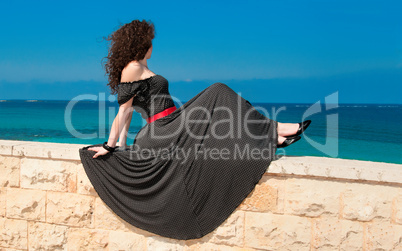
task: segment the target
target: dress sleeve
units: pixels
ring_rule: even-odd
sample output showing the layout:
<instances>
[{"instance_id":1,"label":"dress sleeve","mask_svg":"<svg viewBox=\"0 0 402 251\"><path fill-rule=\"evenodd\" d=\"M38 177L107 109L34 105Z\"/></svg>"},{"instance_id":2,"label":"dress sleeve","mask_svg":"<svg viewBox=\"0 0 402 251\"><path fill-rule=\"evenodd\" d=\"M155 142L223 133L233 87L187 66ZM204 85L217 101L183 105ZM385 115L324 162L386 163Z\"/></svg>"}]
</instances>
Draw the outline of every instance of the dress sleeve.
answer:
<instances>
[{"instance_id":1,"label":"dress sleeve","mask_svg":"<svg viewBox=\"0 0 402 251\"><path fill-rule=\"evenodd\" d=\"M141 91L141 83L135 82L137 83L121 83L118 85L117 98L118 104L121 105L125 103L129 100L135 95L139 92Z\"/></svg>"}]
</instances>

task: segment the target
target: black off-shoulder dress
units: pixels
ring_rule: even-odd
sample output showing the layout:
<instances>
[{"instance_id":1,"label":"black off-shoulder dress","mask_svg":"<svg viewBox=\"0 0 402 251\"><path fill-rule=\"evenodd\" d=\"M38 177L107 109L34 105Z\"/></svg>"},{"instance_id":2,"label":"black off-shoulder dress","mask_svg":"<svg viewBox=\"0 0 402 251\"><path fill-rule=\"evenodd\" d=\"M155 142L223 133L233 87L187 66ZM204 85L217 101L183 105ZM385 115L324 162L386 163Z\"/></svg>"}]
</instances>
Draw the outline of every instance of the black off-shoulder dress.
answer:
<instances>
[{"instance_id":1,"label":"black off-shoulder dress","mask_svg":"<svg viewBox=\"0 0 402 251\"><path fill-rule=\"evenodd\" d=\"M79 150L81 161L88 177L101 199L119 216L132 225L165 237L180 239L192 239L199 238L211 232L223 223L252 191L274 158L277 146L277 122L266 117L247 101L223 83L216 83L203 90L172 113L142 127L130 148L122 149L94 158L95 151L88 151L89 147L103 145L99 144L84 147ZM145 119L175 105L168 89L168 82L162 75L155 75L144 80L120 83L118 87L118 104L123 104L135 95L133 102L134 109Z\"/></svg>"}]
</instances>

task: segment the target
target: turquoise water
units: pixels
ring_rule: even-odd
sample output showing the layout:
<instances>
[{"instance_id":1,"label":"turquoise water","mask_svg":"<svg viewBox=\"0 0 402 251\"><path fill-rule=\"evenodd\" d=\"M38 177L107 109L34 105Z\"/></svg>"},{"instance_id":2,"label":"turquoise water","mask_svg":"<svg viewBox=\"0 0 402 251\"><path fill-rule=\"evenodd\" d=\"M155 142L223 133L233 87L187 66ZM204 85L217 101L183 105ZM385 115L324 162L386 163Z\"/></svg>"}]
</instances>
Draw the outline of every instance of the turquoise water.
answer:
<instances>
[{"instance_id":1,"label":"turquoise water","mask_svg":"<svg viewBox=\"0 0 402 251\"><path fill-rule=\"evenodd\" d=\"M301 140L289 147L277 150L277 154L308 156L320 156L364 160L402 164L402 105L392 104L387 105L381 104L342 104L327 111L323 105L320 111L313 109L315 113L307 117L302 117L307 115L312 104L287 104L251 103L267 116L280 122L289 122L293 123L308 119L313 121ZM72 103L68 101L44 101L28 102L24 100L9 100L0 103L0 139L66 143L91 144L102 143L107 140L110 127L118 110L118 103L89 101L81 101L69 108ZM127 144L132 144L135 135L145 123L139 114L134 113L129 132Z\"/></svg>"}]
</instances>

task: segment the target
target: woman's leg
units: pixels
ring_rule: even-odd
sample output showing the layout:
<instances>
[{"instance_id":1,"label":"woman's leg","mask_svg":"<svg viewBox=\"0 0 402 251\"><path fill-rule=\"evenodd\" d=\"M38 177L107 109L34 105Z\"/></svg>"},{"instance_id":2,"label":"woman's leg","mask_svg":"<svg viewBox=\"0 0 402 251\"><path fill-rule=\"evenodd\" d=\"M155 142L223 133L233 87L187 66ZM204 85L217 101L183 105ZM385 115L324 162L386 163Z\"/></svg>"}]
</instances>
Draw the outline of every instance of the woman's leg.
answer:
<instances>
[{"instance_id":1,"label":"woman's leg","mask_svg":"<svg viewBox=\"0 0 402 251\"><path fill-rule=\"evenodd\" d=\"M286 138L282 136L278 136L278 145L281 145L286 139Z\"/></svg>"},{"instance_id":2,"label":"woman's leg","mask_svg":"<svg viewBox=\"0 0 402 251\"><path fill-rule=\"evenodd\" d=\"M297 123L282 123L278 122L278 128L277 126L278 134L278 145L281 145L287 138L284 136L288 136L296 134L299 127L299 124Z\"/></svg>"},{"instance_id":3,"label":"woman's leg","mask_svg":"<svg viewBox=\"0 0 402 251\"><path fill-rule=\"evenodd\" d=\"M278 129L278 135L284 137L284 136L288 136L296 134L299 127L299 124L297 123L282 123L278 122L278 126L277 131Z\"/></svg>"},{"instance_id":4,"label":"woman's leg","mask_svg":"<svg viewBox=\"0 0 402 251\"><path fill-rule=\"evenodd\" d=\"M278 134L278 145L281 145L287 138L287 136L297 136L295 135L299 136L291 139L292 143L287 144L287 145L291 144L295 142L301 138L299 135L304 132L305 129L310 125L311 121L312 120L307 120L300 123L280 123L278 122L277 130Z\"/></svg>"}]
</instances>

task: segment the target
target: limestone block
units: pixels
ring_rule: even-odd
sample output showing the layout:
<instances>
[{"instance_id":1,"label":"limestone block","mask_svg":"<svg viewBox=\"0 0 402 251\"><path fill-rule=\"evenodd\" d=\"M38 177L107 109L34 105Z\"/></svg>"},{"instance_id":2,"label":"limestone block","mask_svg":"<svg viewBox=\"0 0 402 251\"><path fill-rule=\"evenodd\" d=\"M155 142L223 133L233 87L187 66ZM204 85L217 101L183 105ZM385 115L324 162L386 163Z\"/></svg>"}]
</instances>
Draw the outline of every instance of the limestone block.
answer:
<instances>
[{"instance_id":1,"label":"limestone block","mask_svg":"<svg viewBox=\"0 0 402 251\"><path fill-rule=\"evenodd\" d=\"M5 217L6 215L6 193L7 195L6 191L7 191L5 187L0 187L0 217Z\"/></svg>"},{"instance_id":2,"label":"limestone block","mask_svg":"<svg viewBox=\"0 0 402 251\"><path fill-rule=\"evenodd\" d=\"M63 161L59 160L37 159L23 158L21 161L21 187L26 188L38 189L43 190L61 191L70 192L76 192L76 167L78 164L74 162Z\"/></svg>"},{"instance_id":3,"label":"limestone block","mask_svg":"<svg viewBox=\"0 0 402 251\"><path fill-rule=\"evenodd\" d=\"M395 197L393 201L392 217L392 221L398 224L402 225L402 196L397 196L399 197Z\"/></svg>"},{"instance_id":4,"label":"limestone block","mask_svg":"<svg viewBox=\"0 0 402 251\"><path fill-rule=\"evenodd\" d=\"M30 220L41 221L45 222L45 211L46 195L46 191L26 189L12 188L7 189L7 206L6 213L8 218L16 218Z\"/></svg>"},{"instance_id":5,"label":"limestone block","mask_svg":"<svg viewBox=\"0 0 402 251\"><path fill-rule=\"evenodd\" d=\"M257 249L249 248L245 248L233 246L219 245L211 243L205 242L195 242L191 240L187 240L184 249L184 251L257 251ZM187 242L191 242L191 244L187 244ZM258 249L258 251L262 250L263 249Z\"/></svg>"},{"instance_id":6,"label":"limestone block","mask_svg":"<svg viewBox=\"0 0 402 251\"><path fill-rule=\"evenodd\" d=\"M109 232L104 230L87 229L81 228L70 228L68 232L68 240L67 242L68 250L72 250L76 251L83 250L83 251L90 250L107 250L109 243Z\"/></svg>"},{"instance_id":7,"label":"limestone block","mask_svg":"<svg viewBox=\"0 0 402 251\"><path fill-rule=\"evenodd\" d=\"M57 225L38 222L28 222L28 226L29 250L66 250L67 237L67 233L68 227L64 226Z\"/></svg>"},{"instance_id":8,"label":"limestone block","mask_svg":"<svg viewBox=\"0 0 402 251\"><path fill-rule=\"evenodd\" d=\"M245 247L249 247L258 249L277 250L310 250L311 226L311 219L297 216L287 215L280 215L269 213L249 212L245 212Z\"/></svg>"},{"instance_id":9,"label":"limestone block","mask_svg":"<svg viewBox=\"0 0 402 251\"><path fill-rule=\"evenodd\" d=\"M341 251L358 250L363 250L364 242L364 225L360 222L344 220L340 220L341 229L341 233L340 234L341 237L340 242L341 240L340 249Z\"/></svg>"},{"instance_id":10,"label":"limestone block","mask_svg":"<svg viewBox=\"0 0 402 251\"><path fill-rule=\"evenodd\" d=\"M299 156L284 156L272 162L268 170L268 174L291 175L297 175L306 176L304 175L327 178L336 178L362 181L371 180L371 181L386 182L401 183L400 177L402 177L402 169L400 164L383 163L379 162L342 159L325 157ZM287 154L284 151L283 154Z\"/></svg>"},{"instance_id":11,"label":"limestone block","mask_svg":"<svg viewBox=\"0 0 402 251\"><path fill-rule=\"evenodd\" d=\"M1 217L0 220L0 246L3 247L8 248L23 249L27 249L27 221L23 220L8 219Z\"/></svg>"},{"instance_id":12,"label":"limestone block","mask_svg":"<svg viewBox=\"0 0 402 251\"><path fill-rule=\"evenodd\" d=\"M354 221L342 220L336 218L324 217L313 220L313 247L319 250L357 250L362 249L363 245L363 227L362 223Z\"/></svg>"},{"instance_id":13,"label":"limestone block","mask_svg":"<svg viewBox=\"0 0 402 251\"><path fill-rule=\"evenodd\" d=\"M366 232L365 247L366 250L402 250L402 226L398 225L394 225L383 222L371 222L373 223L368 223L364 226L366 227L365 232Z\"/></svg>"},{"instance_id":14,"label":"limestone block","mask_svg":"<svg viewBox=\"0 0 402 251\"><path fill-rule=\"evenodd\" d=\"M151 236L155 235L155 234L145 230L136 227L130 224L121 218L117 215L98 197L96 197L95 201L94 224L94 228L99 229L118 230L126 232L134 232L141 235L147 236Z\"/></svg>"},{"instance_id":15,"label":"limestone block","mask_svg":"<svg viewBox=\"0 0 402 251\"><path fill-rule=\"evenodd\" d=\"M46 210L46 222L51 223L63 224L65 225L82 227L84 226L90 228L93 226L93 219L94 205L95 197L86 195L75 194L71 193L51 192L49 191L47 195Z\"/></svg>"},{"instance_id":16,"label":"limestone block","mask_svg":"<svg viewBox=\"0 0 402 251\"><path fill-rule=\"evenodd\" d=\"M17 145L13 145L13 155L20 156L41 158L54 159L76 160L80 160L79 155L79 149L86 145L78 144L54 143L42 142L38 142L22 141L22 143Z\"/></svg>"},{"instance_id":17,"label":"limestone block","mask_svg":"<svg viewBox=\"0 0 402 251\"><path fill-rule=\"evenodd\" d=\"M25 249L21 249L7 248L0 247L0 251L16 251L27 250Z\"/></svg>"},{"instance_id":18,"label":"limestone block","mask_svg":"<svg viewBox=\"0 0 402 251\"><path fill-rule=\"evenodd\" d=\"M284 193L284 178L276 178L267 176L263 176L250 195L240 204L239 209L244 211L267 212L283 213Z\"/></svg>"},{"instance_id":19,"label":"limestone block","mask_svg":"<svg viewBox=\"0 0 402 251\"><path fill-rule=\"evenodd\" d=\"M392 247L393 245L393 250L402 250L402 226L398 225L393 225L393 238L392 243L393 241Z\"/></svg>"},{"instance_id":20,"label":"limestone block","mask_svg":"<svg viewBox=\"0 0 402 251\"><path fill-rule=\"evenodd\" d=\"M21 159L17 157L5 156L0 155L0 187L17 187L19 186L20 178L20 163Z\"/></svg>"},{"instance_id":21,"label":"limestone block","mask_svg":"<svg viewBox=\"0 0 402 251\"><path fill-rule=\"evenodd\" d=\"M285 214L290 214L302 216L315 217L322 215L326 215L337 216L339 212L339 198L344 186L343 182L338 182L323 180L319 180L300 178L289 178L285 183L285 188L286 192L285 199Z\"/></svg>"},{"instance_id":22,"label":"limestone block","mask_svg":"<svg viewBox=\"0 0 402 251\"><path fill-rule=\"evenodd\" d=\"M95 200L94 222L94 228L98 229L98 228L102 229L117 230L130 231L129 226L125 225L125 221L115 214L98 196Z\"/></svg>"},{"instance_id":23,"label":"limestone block","mask_svg":"<svg viewBox=\"0 0 402 251\"><path fill-rule=\"evenodd\" d=\"M84 194L92 195L94 196L98 196L98 195L90 181L81 163L77 167L77 193Z\"/></svg>"},{"instance_id":24,"label":"limestone block","mask_svg":"<svg viewBox=\"0 0 402 251\"><path fill-rule=\"evenodd\" d=\"M230 245L243 246L244 236L244 216L245 212L237 209L220 225L220 226L210 233L201 238L201 240L208 240L208 242L219 244Z\"/></svg>"},{"instance_id":25,"label":"limestone block","mask_svg":"<svg viewBox=\"0 0 402 251\"><path fill-rule=\"evenodd\" d=\"M132 233L117 231L110 231L109 236L109 246L108 246L110 251L128 250L133 251L141 251L146 250L147 246L147 241L145 236L134 233Z\"/></svg>"},{"instance_id":26,"label":"limestone block","mask_svg":"<svg viewBox=\"0 0 402 251\"><path fill-rule=\"evenodd\" d=\"M12 150L14 145L19 143L17 142L19 141L2 140L0 140L0 155L12 155Z\"/></svg>"},{"instance_id":27,"label":"limestone block","mask_svg":"<svg viewBox=\"0 0 402 251\"><path fill-rule=\"evenodd\" d=\"M363 221L370 221L374 219L382 221L390 221L393 197L397 194L397 188L388 186L373 185L369 184L349 183L341 196L341 203L342 217L345 219Z\"/></svg>"},{"instance_id":28,"label":"limestone block","mask_svg":"<svg viewBox=\"0 0 402 251\"><path fill-rule=\"evenodd\" d=\"M146 250L169 251L184 251L185 249L185 242L184 240L180 240L169 238L164 237L157 235L159 236L152 236L147 238L147 248Z\"/></svg>"}]
</instances>

